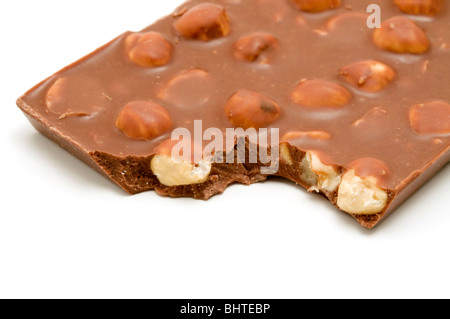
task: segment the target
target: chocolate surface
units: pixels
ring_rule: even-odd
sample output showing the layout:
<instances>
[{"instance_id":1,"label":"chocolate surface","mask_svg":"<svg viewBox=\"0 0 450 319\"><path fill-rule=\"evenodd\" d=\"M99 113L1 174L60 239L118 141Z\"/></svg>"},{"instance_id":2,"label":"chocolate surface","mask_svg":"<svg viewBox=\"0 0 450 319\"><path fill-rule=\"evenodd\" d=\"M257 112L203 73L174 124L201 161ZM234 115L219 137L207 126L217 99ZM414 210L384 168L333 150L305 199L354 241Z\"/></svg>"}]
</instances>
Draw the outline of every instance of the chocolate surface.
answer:
<instances>
[{"instance_id":1,"label":"chocolate surface","mask_svg":"<svg viewBox=\"0 0 450 319\"><path fill-rule=\"evenodd\" d=\"M204 199L223 190L231 182L249 183L265 179L248 166L216 166L215 176L222 181L208 180L209 194L203 190L194 194L190 187L169 188L161 186L146 164L160 144L170 138L171 130L182 126L193 130L194 120L203 120L203 127L225 128L250 125L260 114L252 107L247 120L230 118L229 103L236 97L246 99L244 92L255 92L265 103L270 121L258 120L254 126L278 128L293 152L299 151L296 160L301 161L305 151L312 150L325 154L322 160L343 170L356 168L361 176L374 174L378 164L361 167L354 163L363 158L375 159L386 166L378 185L389 191L391 205L381 215L368 217L361 224L371 228L382 216L396 207L450 159L450 5L445 1L441 9L419 15L406 14L391 0L380 1L383 24L381 29L370 29L367 25L369 0L345 0L338 6L334 0L331 7L314 13L299 10L299 1L281 0L212 0L207 2L194 0L183 4L174 14L155 23L138 34L127 32L95 52L49 78L25 94L19 101L19 105L41 131L104 173L129 192L133 193L156 188L161 193L173 196L191 196ZM157 107L155 112L145 122L163 123L153 131L126 130L115 125L126 107L144 101ZM298 174L282 164L279 174L302 184ZM135 162L139 172L125 179L117 172L130 171L127 161ZM199 13L197 4L208 12L206 16ZM147 170L147 175L137 182L136 174L141 175ZM305 136L298 132L322 132ZM326 194L335 203L336 194Z\"/></svg>"}]
</instances>

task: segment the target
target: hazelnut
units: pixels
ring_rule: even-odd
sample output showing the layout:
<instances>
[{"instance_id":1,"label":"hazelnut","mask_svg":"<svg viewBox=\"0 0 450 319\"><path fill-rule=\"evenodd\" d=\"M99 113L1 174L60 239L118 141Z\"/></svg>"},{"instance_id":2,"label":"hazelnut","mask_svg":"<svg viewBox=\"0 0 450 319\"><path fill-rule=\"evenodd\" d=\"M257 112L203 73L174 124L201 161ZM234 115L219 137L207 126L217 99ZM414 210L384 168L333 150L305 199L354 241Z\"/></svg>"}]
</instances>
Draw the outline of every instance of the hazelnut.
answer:
<instances>
[{"instance_id":1,"label":"hazelnut","mask_svg":"<svg viewBox=\"0 0 450 319\"><path fill-rule=\"evenodd\" d=\"M197 164L193 164L189 162L177 160L167 155L155 155L151 162L151 169L154 174L163 185L171 187L176 186L199 184L206 182L211 171L212 165L210 162L203 160Z\"/></svg>"},{"instance_id":2,"label":"hazelnut","mask_svg":"<svg viewBox=\"0 0 450 319\"><path fill-rule=\"evenodd\" d=\"M394 70L386 64L372 60L368 60L355 63L344 67L339 70L339 74L349 83L354 86L363 91L371 93L379 92L393 81L396 75Z\"/></svg>"},{"instance_id":3,"label":"hazelnut","mask_svg":"<svg viewBox=\"0 0 450 319\"><path fill-rule=\"evenodd\" d=\"M284 142L280 144L280 158L289 165L291 166L294 165L294 160L293 160L289 144Z\"/></svg>"},{"instance_id":4,"label":"hazelnut","mask_svg":"<svg viewBox=\"0 0 450 319\"><path fill-rule=\"evenodd\" d=\"M173 48L171 43L170 43L160 34L156 32L146 32L148 33L136 34L132 34L126 38L125 45L128 56L130 60L142 67L157 67L167 65L171 58Z\"/></svg>"},{"instance_id":5,"label":"hazelnut","mask_svg":"<svg viewBox=\"0 0 450 319\"><path fill-rule=\"evenodd\" d=\"M372 215L377 214L383 211L387 204L388 196L385 190L381 189L369 180L363 179L356 175L354 170L349 170L343 177L338 192L337 206L341 209L349 214L360 215Z\"/></svg>"},{"instance_id":6,"label":"hazelnut","mask_svg":"<svg viewBox=\"0 0 450 319\"><path fill-rule=\"evenodd\" d=\"M381 28L375 30L373 34L373 40L378 47L396 53L403 53L420 54L429 50L430 42L425 32L416 25L412 20L405 17L397 16L389 19L382 23Z\"/></svg>"},{"instance_id":7,"label":"hazelnut","mask_svg":"<svg viewBox=\"0 0 450 319\"><path fill-rule=\"evenodd\" d=\"M174 146L180 142L172 140L167 140L155 149L155 155L151 161L151 169L153 173L163 185L171 187L176 186L199 184L206 182L210 174L212 167L212 163L208 160L202 159L194 164L192 160L189 160L190 155L184 154L174 154ZM191 143L186 146L192 149L195 149L194 145L192 141L187 141Z\"/></svg>"},{"instance_id":8,"label":"hazelnut","mask_svg":"<svg viewBox=\"0 0 450 319\"><path fill-rule=\"evenodd\" d=\"M386 165L380 160L372 158L361 158L350 164L347 172L343 175L341 183L338 190L337 206L341 209L349 214L360 215L370 215L377 214L383 211L387 205L389 197L384 187L386 180L390 177L390 172Z\"/></svg>"},{"instance_id":9,"label":"hazelnut","mask_svg":"<svg viewBox=\"0 0 450 319\"><path fill-rule=\"evenodd\" d=\"M240 90L231 97L227 102L225 108L225 113L232 124L236 127L240 127L244 129L253 128L260 128L267 127L280 117L280 107L275 101L260 93L246 90Z\"/></svg>"},{"instance_id":10,"label":"hazelnut","mask_svg":"<svg viewBox=\"0 0 450 319\"><path fill-rule=\"evenodd\" d=\"M51 112L60 115L61 120L70 116L89 116L98 112L107 107L111 100L101 83L93 77L78 74L70 77L62 77L57 79L49 89L47 92L45 101L47 109Z\"/></svg>"},{"instance_id":11,"label":"hazelnut","mask_svg":"<svg viewBox=\"0 0 450 319\"><path fill-rule=\"evenodd\" d=\"M341 5L341 0L292 0L295 6L299 9L306 12L315 13L324 11L337 8Z\"/></svg>"},{"instance_id":12,"label":"hazelnut","mask_svg":"<svg viewBox=\"0 0 450 319\"><path fill-rule=\"evenodd\" d=\"M439 101L427 102L429 103L418 104L411 107L409 114L411 127L419 134L427 135L428 134L433 134L437 135L442 134L450 134L450 104Z\"/></svg>"},{"instance_id":13,"label":"hazelnut","mask_svg":"<svg viewBox=\"0 0 450 319\"><path fill-rule=\"evenodd\" d=\"M190 109L202 106L208 102L214 90L214 81L209 73L200 69L194 69L182 72L171 79L167 85L159 92L158 97L170 104L183 108L190 108Z\"/></svg>"},{"instance_id":14,"label":"hazelnut","mask_svg":"<svg viewBox=\"0 0 450 319\"><path fill-rule=\"evenodd\" d=\"M163 107L155 103L148 101L134 101L127 104L120 113L116 121L116 127L118 128L126 135L130 138L150 140L160 136L168 131L172 128L172 120L169 112Z\"/></svg>"},{"instance_id":15,"label":"hazelnut","mask_svg":"<svg viewBox=\"0 0 450 319\"><path fill-rule=\"evenodd\" d=\"M268 33L262 32L258 32L245 36L241 37L235 44L235 58L242 61L251 62L258 62L262 64L269 64L273 58L274 52L278 47L278 41L276 37Z\"/></svg>"},{"instance_id":16,"label":"hazelnut","mask_svg":"<svg viewBox=\"0 0 450 319\"><path fill-rule=\"evenodd\" d=\"M401 11L408 14L421 15L429 15L433 16L438 14L443 11L444 4L444 0L394 0L394 2Z\"/></svg>"},{"instance_id":17,"label":"hazelnut","mask_svg":"<svg viewBox=\"0 0 450 319\"><path fill-rule=\"evenodd\" d=\"M300 165L302 173L301 176L302 180L312 187L309 191L319 191L331 193L331 192L335 191L341 181L341 178L337 168L333 165L326 164L332 161L328 155L318 151L308 151Z\"/></svg>"},{"instance_id":18,"label":"hazelnut","mask_svg":"<svg viewBox=\"0 0 450 319\"><path fill-rule=\"evenodd\" d=\"M351 93L344 87L335 83L323 80L316 79L314 80L304 80L299 83L291 94L291 100L297 104L310 107L341 107L347 105L352 99Z\"/></svg>"},{"instance_id":19,"label":"hazelnut","mask_svg":"<svg viewBox=\"0 0 450 319\"><path fill-rule=\"evenodd\" d=\"M207 3L203 3L195 6L185 12L174 24L175 30L182 36L189 39L208 41L218 38L227 36L230 32L229 18L224 7L217 4Z\"/></svg>"}]
</instances>

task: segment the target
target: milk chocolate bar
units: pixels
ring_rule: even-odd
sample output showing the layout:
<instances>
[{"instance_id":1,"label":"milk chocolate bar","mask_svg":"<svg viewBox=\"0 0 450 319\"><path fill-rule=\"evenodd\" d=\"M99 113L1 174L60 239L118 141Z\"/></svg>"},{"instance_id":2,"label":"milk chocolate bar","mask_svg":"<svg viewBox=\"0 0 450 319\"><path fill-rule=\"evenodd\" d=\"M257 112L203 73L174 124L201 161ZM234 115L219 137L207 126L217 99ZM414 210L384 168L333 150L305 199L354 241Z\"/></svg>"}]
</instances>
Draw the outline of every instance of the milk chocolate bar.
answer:
<instances>
[{"instance_id":1,"label":"milk chocolate bar","mask_svg":"<svg viewBox=\"0 0 450 319\"><path fill-rule=\"evenodd\" d=\"M450 2L441 0L383 0L374 6L372 0L193 0L185 3L168 16L139 32L126 32L91 54L50 77L29 91L18 100L18 105L36 129L91 166L131 194L155 189L160 194L174 197L183 196L205 199L222 192L232 183L250 184L264 180L271 175L282 176L326 197L336 207L352 216L364 227L372 228L393 211L444 166L450 159ZM263 134L280 137L275 143L264 142ZM217 140L213 147L208 147L213 138ZM202 136L200 143L193 136ZM228 132L236 133L230 140ZM189 139L190 145L180 143Z\"/></svg>"}]
</instances>

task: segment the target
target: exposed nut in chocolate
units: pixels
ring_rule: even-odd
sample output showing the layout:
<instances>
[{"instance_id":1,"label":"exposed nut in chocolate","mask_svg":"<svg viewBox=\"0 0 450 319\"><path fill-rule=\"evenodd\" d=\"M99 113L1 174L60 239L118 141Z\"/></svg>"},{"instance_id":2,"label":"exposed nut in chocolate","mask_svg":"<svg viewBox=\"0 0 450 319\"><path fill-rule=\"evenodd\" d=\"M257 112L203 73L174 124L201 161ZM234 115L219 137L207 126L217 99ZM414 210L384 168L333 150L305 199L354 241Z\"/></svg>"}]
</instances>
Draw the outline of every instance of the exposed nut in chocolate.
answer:
<instances>
[{"instance_id":1,"label":"exposed nut in chocolate","mask_svg":"<svg viewBox=\"0 0 450 319\"><path fill-rule=\"evenodd\" d=\"M138 33L128 36L125 42L126 51L130 60L143 67L158 67L168 64L171 58L173 49L172 44L165 39L162 35L156 32L148 32L140 34Z\"/></svg>"},{"instance_id":2,"label":"exposed nut in chocolate","mask_svg":"<svg viewBox=\"0 0 450 319\"><path fill-rule=\"evenodd\" d=\"M151 169L162 185L169 186L169 187L176 186L199 184L206 182L210 174L212 168L212 164L209 160L203 159L196 163L193 163L193 154L188 155L186 154L172 154L173 148L179 141L167 140L157 147L155 151L156 155L152 158L151 165ZM190 143L191 153L193 153L194 149L193 143ZM190 156L192 160L188 160Z\"/></svg>"},{"instance_id":3,"label":"exposed nut in chocolate","mask_svg":"<svg viewBox=\"0 0 450 319\"><path fill-rule=\"evenodd\" d=\"M163 107L155 103L148 101L134 101L127 104L120 113L116 121L116 127L120 129L127 136L134 139L143 139L148 140L156 138L169 131L172 127L172 120L169 112Z\"/></svg>"},{"instance_id":4,"label":"exposed nut in chocolate","mask_svg":"<svg viewBox=\"0 0 450 319\"><path fill-rule=\"evenodd\" d=\"M206 3L202 3L193 7L186 12L175 22L174 26L177 32L182 36L189 39L193 39L205 41L209 41L218 38L227 36L230 32L229 18L224 7L218 4Z\"/></svg>"},{"instance_id":5,"label":"exposed nut in chocolate","mask_svg":"<svg viewBox=\"0 0 450 319\"><path fill-rule=\"evenodd\" d=\"M182 72L169 81L166 87L164 87L158 95L159 98L173 105L184 108L194 108L202 106L208 102L214 90L214 82L210 74L204 70L196 69L195 69Z\"/></svg>"},{"instance_id":6,"label":"exposed nut in chocolate","mask_svg":"<svg viewBox=\"0 0 450 319\"><path fill-rule=\"evenodd\" d=\"M339 74L349 83L361 90L366 92L373 93L380 91L391 83L394 79L396 75L394 70L386 64L373 60L368 60L355 63L344 67L339 70Z\"/></svg>"},{"instance_id":7,"label":"exposed nut in chocolate","mask_svg":"<svg viewBox=\"0 0 450 319\"><path fill-rule=\"evenodd\" d=\"M408 14L423 15L429 15L433 16L438 14L443 11L444 4L444 0L394 0L394 2L401 11Z\"/></svg>"},{"instance_id":8,"label":"exposed nut in chocolate","mask_svg":"<svg viewBox=\"0 0 450 319\"><path fill-rule=\"evenodd\" d=\"M203 160L197 164L193 164L189 162L178 160L166 155L155 155L151 162L151 169L162 185L169 186L169 187L176 186L199 184L206 182L211 171L212 165L209 161Z\"/></svg>"},{"instance_id":9,"label":"exposed nut in chocolate","mask_svg":"<svg viewBox=\"0 0 450 319\"><path fill-rule=\"evenodd\" d=\"M295 6L301 10L307 12L315 13L337 8L341 5L341 0L292 0Z\"/></svg>"},{"instance_id":10,"label":"exposed nut in chocolate","mask_svg":"<svg viewBox=\"0 0 450 319\"><path fill-rule=\"evenodd\" d=\"M397 16L389 19L382 23L381 28L375 30L373 36L373 40L378 47L397 53L421 54L429 50L430 42L424 31L420 28L410 19L401 16Z\"/></svg>"},{"instance_id":11,"label":"exposed nut in chocolate","mask_svg":"<svg viewBox=\"0 0 450 319\"><path fill-rule=\"evenodd\" d=\"M381 213L387 205L388 196L385 190L384 190L379 187L369 179L364 179L356 175L354 170L349 170L343 177L339 189L337 203L338 207L349 214L362 215L371 215Z\"/></svg>"},{"instance_id":12,"label":"exposed nut in chocolate","mask_svg":"<svg viewBox=\"0 0 450 319\"><path fill-rule=\"evenodd\" d=\"M65 77L58 78L48 90L46 96L46 106L50 112L60 115L60 118L63 119L72 116L89 116L98 112L107 107L110 101L104 87L94 78L86 76L80 75L79 76L67 78ZM78 93L82 91L82 95Z\"/></svg>"},{"instance_id":13,"label":"exposed nut in chocolate","mask_svg":"<svg viewBox=\"0 0 450 319\"><path fill-rule=\"evenodd\" d=\"M377 214L383 211L387 204L389 197L387 192L383 187L385 181L390 174L389 170L384 163L376 159L370 158L361 158L349 165L350 169L345 173L339 186L337 204L339 208L348 213L358 215L370 215Z\"/></svg>"},{"instance_id":14,"label":"exposed nut in chocolate","mask_svg":"<svg viewBox=\"0 0 450 319\"><path fill-rule=\"evenodd\" d=\"M294 165L294 163L290 149L290 147L288 143L281 143L280 146L280 158L289 165Z\"/></svg>"},{"instance_id":15,"label":"exposed nut in chocolate","mask_svg":"<svg viewBox=\"0 0 450 319\"><path fill-rule=\"evenodd\" d=\"M440 101L435 101L431 102L415 105L410 108L409 116L410 118L410 123L412 127L417 133L425 135L430 134L435 135L446 134L450 134L450 104Z\"/></svg>"},{"instance_id":16,"label":"exposed nut in chocolate","mask_svg":"<svg viewBox=\"0 0 450 319\"><path fill-rule=\"evenodd\" d=\"M291 94L291 99L294 103L305 106L314 107L341 107L347 105L352 99L351 93L344 87L335 83L323 80L316 79L314 80L304 80L299 83Z\"/></svg>"},{"instance_id":17,"label":"exposed nut in chocolate","mask_svg":"<svg viewBox=\"0 0 450 319\"><path fill-rule=\"evenodd\" d=\"M278 41L276 37L269 33L263 32L257 32L242 37L236 42L235 47L235 58L242 61L251 62L257 62L263 64L269 64L273 59L274 54L278 46Z\"/></svg>"},{"instance_id":18,"label":"exposed nut in chocolate","mask_svg":"<svg viewBox=\"0 0 450 319\"><path fill-rule=\"evenodd\" d=\"M278 119L280 115L280 107L274 100L258 92L245 90L240 90L231 97L227 102L225 108L225 113L232 124L236 127L240 127L245 129L250 128L263 128L268 126Z\"/></svg>"},{"instance_id":19,"label":"exposed nut in chocolate","mask_svg":"<svg viewBox=\"0 0 450 319\"><path fill-rule=\"evenodd\" d=\"M310 191L316 191L333 192L339 185L341 181L340 175L336 167L332 165L326 164L322 161L330 162L327 155L323 153L316 151L308 151L305 156L301 164L302 173L301 177L305 182L311 186Z\"/></svg>"}]
</instances>

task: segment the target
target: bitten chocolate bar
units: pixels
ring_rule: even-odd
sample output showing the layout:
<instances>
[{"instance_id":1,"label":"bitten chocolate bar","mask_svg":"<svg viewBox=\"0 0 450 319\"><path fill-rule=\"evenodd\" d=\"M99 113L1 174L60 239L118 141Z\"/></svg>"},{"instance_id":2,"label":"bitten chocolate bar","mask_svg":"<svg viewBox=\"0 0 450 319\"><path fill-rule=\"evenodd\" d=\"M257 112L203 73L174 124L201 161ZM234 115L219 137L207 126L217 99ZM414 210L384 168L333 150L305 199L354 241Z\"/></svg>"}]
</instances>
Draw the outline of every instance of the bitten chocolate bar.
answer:
<instances>
[{"instance_id":1,"label":"bitten chocolate bar","mask_svg":"<svg viewBox=\"0 0 450 319\"><path fill-rule=\"evenodd\" d=\"M442 0L383 0L373 7L373 0L192 0L182 5L171 15L138 32L126 32L106 45L37 85L18 100L18 105L36 129L94 168L131 194L152 190L173 197L184 196L205 199L222 192L232 183L249 184L265 180L269 175L282 176L326 197L336 207L352 216L364 227L372 228L402 203L446 164L450 157L450 2ZM270 173L263 173L268 166L277 168ZM262 136L269 131L274 132L271 139ZM271 156L272 161L263 161L263 154Z\"/></svg>"}]
</instances>

